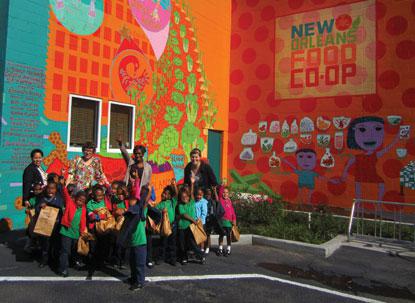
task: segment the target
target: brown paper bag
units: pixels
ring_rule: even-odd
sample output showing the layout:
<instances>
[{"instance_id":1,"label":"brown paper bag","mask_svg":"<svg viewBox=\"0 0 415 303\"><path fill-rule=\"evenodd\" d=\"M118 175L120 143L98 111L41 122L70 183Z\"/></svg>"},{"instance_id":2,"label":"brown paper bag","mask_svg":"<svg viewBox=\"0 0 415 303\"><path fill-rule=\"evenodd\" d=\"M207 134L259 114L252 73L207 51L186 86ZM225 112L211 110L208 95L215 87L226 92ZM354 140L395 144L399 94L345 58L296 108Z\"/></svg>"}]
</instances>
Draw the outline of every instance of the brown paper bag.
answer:
<instances>
[{"instance_id":1,"label":"brown paper bag","mask_svg":"<svg viewBox=\"0 0 415 303\"><path fill-rule=\"evenodd\" d=\"M123 216L119 216L118 218L117 216L115 230L118 231L120 231L125 220L125 217Z\"/></svg>"},{"instance_id":2,"label":"brown paper bag","mask_svg":"<svg viewBox=\"0 0 415 303\"><path fill-rule=\"evenodd\" d=\"M231 233L231 236L232 242L238 242L240 239L240 234L238 229L236 225L233 225Z\"/></svg>"},{"instance_id":3,"label":"brown paper bag","mask_svg":"<svg viewBox=\"0 0 415 303\"><path fill-rule=\"evenodd\" d=\"M101 220L95 223L96 231L96 232L100 234L104 234L109 232L115 229L116 225L116 223L115 219L109 211L109 210L105 208L101 208L97 210L97 212L99 215L104 214L108 217L107 218L106 220Z\"/></svg>"},{"instance_id":4,"label":"brown paper bag","mask_svg":"<svg viewBox=\"0 0 415 303\"><path fill-rule=\"evenodd\" d=\"M36 224L33 231L34 233L48 237L50 237L53 231L59 211L59 209L54 207L46 206L45 208L41 209L41 210L37 219Z\"/></svg>"},{"instance_id":5,"label":"brown paper bag","mask_svg":"<svg viewBox=\"0 0 415 303\"><path fill-rule=\"evenodd\" d=\"M207 240L207 236L204 230L202 222L199 220L198 219L197 224L190 224L190 228L194 237L195 240L198 245L202 243Z\"/></svg>"},{"instance_id":6,"label":"brown paper bag","mask_svg":"<svg viewBox=\"0 0 415 303\"><path fill-rule=\"evenodd\" d=\"M153 233L159 234L160 233L161 225L161 221L160 224L156 224L150 217L147 217L148 221L147 222L147 227L153 231Z\"/></svg>"},{"instance_id":7,"label":"brown paper bag","mask_svg":"<svg viewBox=\"0 0 415 303\"><path fill-rule=\"evenodd\" d=\"M78 240L77 247L77 252L78 254L83 256L87 256L89 252L89 244L87 240L86 240L82 237L81 236Z\"/></svg>"},{"instance_id":8,"label":"brown paper bag","mask_svg":"<svg viewBox=\"0 0 415 303\"><path fill-rule=\"evenodd\" d=\"M168 216L168 212L166 210L164 213L163 211L163 216L161 224L161 230L160 232L161 236L166 237L170 236L172 233L172 231L170 221Z\"/></svg>"},{"instance_id":9,"label":"brown paper bag","mask_svg":"<svg viewBox=\"0 0 415 303\"><path fill-rule=\"evenodd\" d=\"M95 239L93 235L89 233L88 234L87 236L80 236L78 240L77 247L77 253L83 256L87 256L89 252L89 242L87 241L93 240Z\"/></svg>"}]
</instances>

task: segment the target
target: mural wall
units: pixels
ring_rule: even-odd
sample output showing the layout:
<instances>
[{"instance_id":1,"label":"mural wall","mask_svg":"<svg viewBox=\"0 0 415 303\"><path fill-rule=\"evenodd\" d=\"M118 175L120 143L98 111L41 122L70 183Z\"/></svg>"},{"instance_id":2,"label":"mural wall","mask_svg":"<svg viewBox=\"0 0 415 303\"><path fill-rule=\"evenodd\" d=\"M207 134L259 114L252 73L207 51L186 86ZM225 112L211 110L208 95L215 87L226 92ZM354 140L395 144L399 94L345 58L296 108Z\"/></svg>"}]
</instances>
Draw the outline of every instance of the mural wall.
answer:
<instances>
[{"instance_id":1,"label":"mural wall","mask_svg":"<svg viewBox=\"0 0 415 303\"><path fill-rule=\"evenodd\" d=\"M394 201L415 201L414 167L415 145L413 112L415 105L415 40L415 1L374 1L300 0L278 1L237 0L232 2L231 62L229 109L230 113L228 150L231 186L239 190L267 193L295 204L310 205L323 204L346 209L351 207L353 197Z\"/></svg>"},{"instance_id":2,"label":"mural wall","mask_svg":"<svg viewBox=\"0 0 415 303\"><path fill-rule=\"evenodd\" d=\"M24 213L21 206L21 178L24 167L30 162L30 151L34 148L41 148L45 153L44 163L49 172L59 172L76 154L67 150L69 95L73 94L102 99L101 120L101 137L99 154L107 177L111 180L122 179L125 172L125 165L119 153L112 153L107 149L108 113L109 102L114 101L135 106L135 117L134 144L144 144L148 149L147 157L153 168L153 182L158 190L165 186L174 175L178 180L183 179L183 167L188 161L187 156L192 148L199 147L207 156L207 129L226 131L228 116L227 110L218 112L219 107L227 108L228 92L227 84L216 84L218 77L213 69L205 66L220 64L225 69L229 69L229 34L230 6L218 2L216 6L223 7L219 20L198 20L193 14L200 16L211 13L212 7L203 11L195 1L145 0L44 0L36 4L32 1L10 1L4 81L1 139L2 148L1 153L2 169L0 177L0 217L7 218L10 224L18 228L24 226ZM215 52L211 53L211 48L198 41L199 35L209 37L217 42ZM225 30L219 35L213 29L212 24ZM226 152L222 161L227 164Z\"/></svg>"}]
</instances>

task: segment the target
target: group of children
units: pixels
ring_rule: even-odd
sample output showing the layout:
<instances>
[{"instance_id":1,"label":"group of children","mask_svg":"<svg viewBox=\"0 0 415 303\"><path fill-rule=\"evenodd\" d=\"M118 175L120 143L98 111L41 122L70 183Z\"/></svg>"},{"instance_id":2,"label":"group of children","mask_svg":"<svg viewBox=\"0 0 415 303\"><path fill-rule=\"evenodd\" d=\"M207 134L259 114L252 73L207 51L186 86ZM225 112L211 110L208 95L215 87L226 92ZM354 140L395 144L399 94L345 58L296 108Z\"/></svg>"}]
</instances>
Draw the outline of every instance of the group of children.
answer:
<instances>
[{"instance_id":1,"label":"group of children","mask_svg":"<svg viewBox=\"0 0 415 303\"><path fill-rule=\"evenodd\" d=\"M132 275L128 280L131 291L143 288L146 266L150 268L162 261L175 266L178 260L184 266L189 260L188 252L192 250L196 258L202 265L205 261L205 257L210 251L210 235L214 232L219 235L219 243L218 256L228 256L231 252L231 231L236 222L236 215L226 187L221 186L218 193L216 188L206 189L194 188L194 178L191 185L184 184L178 187L174 179L170 185L164 188L161 195L161 201L156 201L154 189L150 184L142 187L132 185L126 186L122 181L116 181L106 187L98 184L85 191L78 190L74 184L65 184L65 180L56 174L52 176L44 188L39 184L34 184L32 198L25 204L28 213L35 213L28 229L29 241L24 249L28 249L37 243L40 247L41 255L39 266L54 265L61 276L67 277L70 263L79 268L84 260L88 272L87 279L91 279L94 272L107 262L122 269L128 249L130 254L129 263ZM59 211L51 237L42 236L32 232L40 211L47 206L56 207ZM160 234L158 251L153 255L153 239L158 231L154 226L160 226L162 219L167 216L170 223L171 233L167 236ZM207 236L206 242L197 245L191 230L191 224L197 224L200 219ZM89 243L89 253L85 256L77 255L77 243L80 238ZM227 239L227 247L223 250L223 239L225 235Z\"/></svg>"}]
</instances>

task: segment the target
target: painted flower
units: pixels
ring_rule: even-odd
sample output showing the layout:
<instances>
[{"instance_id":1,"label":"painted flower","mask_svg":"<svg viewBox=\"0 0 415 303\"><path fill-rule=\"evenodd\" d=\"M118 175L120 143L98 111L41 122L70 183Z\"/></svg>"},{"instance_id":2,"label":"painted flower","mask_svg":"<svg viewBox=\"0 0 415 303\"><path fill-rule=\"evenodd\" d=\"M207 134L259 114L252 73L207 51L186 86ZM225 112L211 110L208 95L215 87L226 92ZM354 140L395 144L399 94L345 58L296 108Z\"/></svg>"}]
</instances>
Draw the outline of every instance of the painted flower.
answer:
<instances>
[{"instance_id":1,"label":"painted flower","mask_svg":"<svg viewBox=\"0 0 415 303\"><path fill-rule=\"evenodd\" d=\"M335 22L336 28L340 31L344 31L350 28L352 24L352 18L350 15L346 14L342 14L337 17Z\"/></svg>"}]
</instances>

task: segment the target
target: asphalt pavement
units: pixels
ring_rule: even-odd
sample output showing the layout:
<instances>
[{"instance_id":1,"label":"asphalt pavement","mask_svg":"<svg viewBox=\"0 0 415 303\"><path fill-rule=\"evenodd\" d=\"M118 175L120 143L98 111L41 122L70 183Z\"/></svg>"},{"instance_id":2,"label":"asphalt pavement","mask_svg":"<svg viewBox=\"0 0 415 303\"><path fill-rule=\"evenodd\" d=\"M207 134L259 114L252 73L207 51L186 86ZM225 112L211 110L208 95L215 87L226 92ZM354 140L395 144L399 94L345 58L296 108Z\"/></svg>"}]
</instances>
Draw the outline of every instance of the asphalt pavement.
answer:
<instances>
[{"instance_id":1,"label":"asphalt pavement","mask_svg":"<svg viewBox=\"0 0 415 303\"><path fill-rule=\"evenodd\" d=\"M213 253L209 254L205 265L191 263L185 266L178 265L174 267L164 263L146 271L149 281L144 289L134 292L128 291L128 286L121 281L129 275L128 268L123 270L107 267L96 273L92 281L85 281L86 271L70 269L70 277L66 279L59 277L49 268L39 268L37 262L22 250L24 243L23 233L15 232L0 235L0 297L3 302L163 302L355 302L415 302L415 259L348 247L341 248L328 259L268 247L245 245L233 246L231 257L218 257Z\"/></svg>"}]
</instances>

